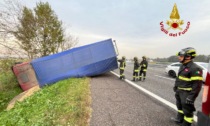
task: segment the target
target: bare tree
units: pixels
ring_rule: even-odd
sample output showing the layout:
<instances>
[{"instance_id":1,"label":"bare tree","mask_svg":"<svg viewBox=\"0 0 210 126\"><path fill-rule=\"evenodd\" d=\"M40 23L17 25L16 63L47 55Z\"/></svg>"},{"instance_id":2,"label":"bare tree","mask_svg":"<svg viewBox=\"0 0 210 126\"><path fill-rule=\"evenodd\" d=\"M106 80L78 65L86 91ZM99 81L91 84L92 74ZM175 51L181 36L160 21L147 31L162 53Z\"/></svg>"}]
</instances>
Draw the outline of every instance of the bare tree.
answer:
<instances>
[{"instance_id":1,"label":"bare tree","mask_svg":"<svg viewBox=\"0 0 210 126\"><path fill-rule=\"evenodd\" d=\"M3 3L0 3L0 47L1 53L5 55L5 56L14 55L18 56L21 58L26 56L23 51L22 51L18 48L18 44L16 39L13 33L16 31L18 24L19 26L18 16L21 15L22 7L22 5L16 0L4 0Z\"/></svg>"},{"instance_id":2,"label":"bare tree","mask_svg":"<svg viewBox=\"0 0 210 126\"><path fill-rule=\"evenodd\" d=\"M2 47L8 49L16 55L23 57L27 56L30 60L31 59L56 53L69 49L73 47L78 43L78 39L69 34L66 34L66 32L62 26L62 22L57 20L58 19L54 12L51 8L49 4L41 2L37 3L37 7L33 9L33 10L24 6L17 0L4 0L4 2L0 4L0 50ZM42 13L42 9L47 11L43 12Z\"/></svg>"},{"instance_id":3,"label":"bare tree","mask_svg":"<svg viewBox=\"0 0 210 126\"><path fill-rule=\"evenodd\" d=\"M56 51L58 52L63 51L73 48L71 47L75 47L78 43L78 41L79 41L77 37L73 36L71 33L67 33L67 30L65 29L63 29L65 34L64 33L64 38L65 38L63 43L61 45L59 49L61 49Z\"/></svg>"}]
</instances>

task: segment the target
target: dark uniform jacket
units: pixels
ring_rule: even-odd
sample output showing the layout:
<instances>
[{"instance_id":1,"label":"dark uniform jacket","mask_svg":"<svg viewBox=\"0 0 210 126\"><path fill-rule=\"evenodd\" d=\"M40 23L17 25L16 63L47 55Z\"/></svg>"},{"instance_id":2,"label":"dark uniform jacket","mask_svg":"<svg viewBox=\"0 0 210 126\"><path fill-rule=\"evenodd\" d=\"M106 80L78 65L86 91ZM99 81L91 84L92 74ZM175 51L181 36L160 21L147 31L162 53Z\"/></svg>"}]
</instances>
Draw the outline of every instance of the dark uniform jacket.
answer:
<instances>
[{"instance_id":1,"label":"dark uniform jacket","mask_svg":"<svg viewBox=\"0 0 210 126\"><path fill-rule=\"evenodd\" d=\"M142 60L144 61L141 61L140 65L141 67L141 71L144 71L145 69L145 72L148 66L148 62L146 60Z\"/></svg>"},{"instance_id":2,"label":"dark uniform jacket","mask_svg":"<svg viewBox=\"0 0 210 126\"><path fill-rule=\"evenodd\" d=\"M134 70L138 70L139 68L139 62L138 61L134 61Z\"/></svg>"},{"instance_id":3,"label":"dark uniform jacket","mask_svg":"<svg viewBox=\"0 0 210 126\"><path fill-rule=\"evenodd\" d=\"M120 69L124 70L125 66L126 68L126 64L125 60L121 59L117 61L120 62Z\"/></svg>"},{"instance_id":4,"label":"dark uniform jacket","mask_svg":"<svg viewBox=\"0 0 210 126\"><path fill-rule=\"evenodd\" d=\"M198 95L201 89L202 84L203 80L202 75L202 69L194 63L191 61L186 64L183 64L181 65L179 70L178 75L175 82L175 88L179 90L184 90L189 92L189 94L188 98L194 101L195 99Z\"/></svg>"}]
</instances>

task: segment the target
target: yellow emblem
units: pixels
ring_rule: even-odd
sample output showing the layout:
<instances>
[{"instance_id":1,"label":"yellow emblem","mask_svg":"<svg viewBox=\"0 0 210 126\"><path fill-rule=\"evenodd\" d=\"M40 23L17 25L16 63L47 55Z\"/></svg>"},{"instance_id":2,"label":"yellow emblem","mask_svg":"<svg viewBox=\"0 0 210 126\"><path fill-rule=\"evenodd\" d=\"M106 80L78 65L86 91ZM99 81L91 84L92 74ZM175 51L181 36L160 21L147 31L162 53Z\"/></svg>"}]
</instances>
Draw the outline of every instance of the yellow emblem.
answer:
<instances>
[{"instance_id":1,"label":"yellow emblem","mask_svg":"<svg viewBox=\"0 0 210 126\"><path fill-rule=\"evenodd\" d=\"M177 8L176 3L175 3L172 10L170 17L171 20L169 20L165 23L170 26L168 29L169 31L171 28L175 30L176 29L182 30L182 28L180 26L184 24L184 21L183 20L179 20L180 18L179 13Z\"/></svg>"}]
</instances>

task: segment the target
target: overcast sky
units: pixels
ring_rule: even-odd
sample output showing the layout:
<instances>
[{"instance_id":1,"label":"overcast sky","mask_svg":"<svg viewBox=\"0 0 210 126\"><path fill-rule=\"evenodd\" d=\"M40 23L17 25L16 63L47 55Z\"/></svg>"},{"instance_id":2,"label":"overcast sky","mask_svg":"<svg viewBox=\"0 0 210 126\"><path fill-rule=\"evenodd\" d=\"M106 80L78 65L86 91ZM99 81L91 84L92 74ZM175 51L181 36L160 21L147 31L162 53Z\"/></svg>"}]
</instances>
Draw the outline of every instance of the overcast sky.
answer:
<instances>
[{"instance_id":1,"label":"overcast sky","mask_svg":"<svg viewBox=\"0 0 210 126\"><path fill-rule=\"evenodd\" d=\"M79 42L78 46L84 45L95 42L111 38L116 41L120 56L124 55L128 58L132 58L135 56L141 57L144 55L151 58L161 57L159 58L167 57L174 55L183 48L188 47L194 47L197 51L198 54L210 55L210 0L194 1L180 0L40 0L46 2L47 1L58 17L68 29L69 33L79 38ZM163 21L164 29L168 29L170 27L166 24L166 20L170 20L170 16L175 2L180 16L180 20L184 20L184 24L179 27L183 30L173 29L168 30L168 34L161 31L160 22ZM22 0L25 5L31 8L33 8L39 0ZM190 22L189 28L186 33L176 37L169 36L169 33L178 33L184 31L187 26L187 22Z\"/></svg>"}]
</instances>

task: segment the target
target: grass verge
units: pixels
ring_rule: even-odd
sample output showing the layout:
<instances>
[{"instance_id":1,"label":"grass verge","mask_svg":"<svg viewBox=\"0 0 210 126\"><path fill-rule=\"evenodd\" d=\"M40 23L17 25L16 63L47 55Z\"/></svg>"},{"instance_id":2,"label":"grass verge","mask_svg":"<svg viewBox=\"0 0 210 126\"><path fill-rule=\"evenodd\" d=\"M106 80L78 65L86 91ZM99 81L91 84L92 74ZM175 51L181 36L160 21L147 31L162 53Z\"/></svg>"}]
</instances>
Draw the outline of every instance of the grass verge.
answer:
<instances>
[{"instance_id":1,"label":"grass verge","mask_svg":"<svg viewBox=\"0 0 210 126\"><path fill-rule=\"evenodd\" d=\"M88 126L89 124L88 119L89 121L91 111L90 106L91 102L90 93L90 86L89 88L90 78L71 78L61 81L57 82L57 83L43 88L32 96L20 103L17 103L14 108L9 111L4 110L0 114L0 125L32 125L30 126L37 125L45 126L58 125L82 126Z\"/></svg>"},{"instance_id":2,"label":"grass verge","mask_svg":"<svg viewBox=\"0 0 210 126\"><path fill-rule=\"evenodd\" d=\"M11 100L17 95L22 92L22 91L13 73L12 72L12 71L8 72L5 72L0 74L0 112L4 110L5 108L6 110L7 105L9 102Z\"/></svg>"}]
</instances>

